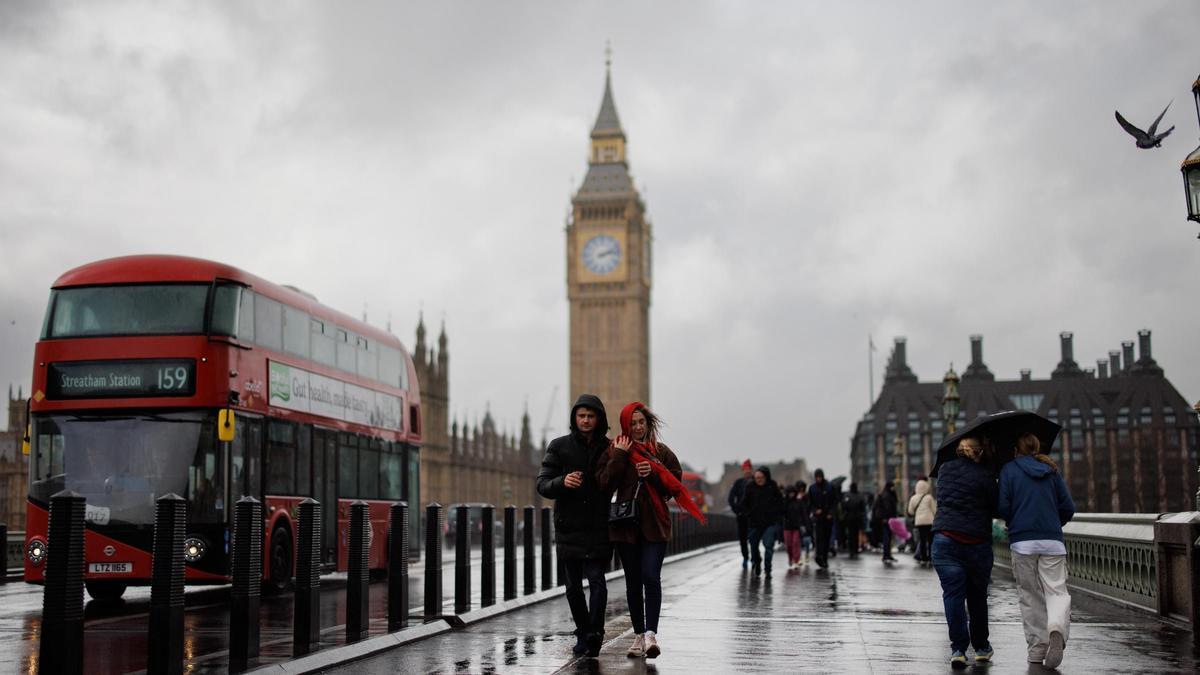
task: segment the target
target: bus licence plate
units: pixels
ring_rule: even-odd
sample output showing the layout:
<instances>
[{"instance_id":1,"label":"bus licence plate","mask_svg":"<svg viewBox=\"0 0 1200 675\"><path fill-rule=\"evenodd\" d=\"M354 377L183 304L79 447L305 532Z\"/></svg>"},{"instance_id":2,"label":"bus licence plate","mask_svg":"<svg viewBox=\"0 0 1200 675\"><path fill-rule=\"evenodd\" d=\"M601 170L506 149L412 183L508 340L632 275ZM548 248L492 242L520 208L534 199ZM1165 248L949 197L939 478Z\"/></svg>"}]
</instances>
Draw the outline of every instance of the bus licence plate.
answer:
<instances>
[{"instance_id":1,"label":"bus licence plate","mask_svg":"<svg viewBox=\"0 0 1200 675\"><path fill-rule=\"evenodd\" d=\"M102 563L89 563L89 573L129 574L133 571L131 562L104 562Z\"/></svg>"}]
</instances>

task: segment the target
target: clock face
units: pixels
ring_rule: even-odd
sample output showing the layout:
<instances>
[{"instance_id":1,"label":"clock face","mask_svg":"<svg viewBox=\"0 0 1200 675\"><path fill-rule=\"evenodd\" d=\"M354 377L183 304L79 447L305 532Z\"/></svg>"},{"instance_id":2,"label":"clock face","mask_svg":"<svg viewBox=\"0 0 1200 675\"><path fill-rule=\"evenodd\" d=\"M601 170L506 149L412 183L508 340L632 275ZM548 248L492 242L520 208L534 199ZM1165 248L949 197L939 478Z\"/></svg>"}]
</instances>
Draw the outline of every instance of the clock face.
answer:
<instances>
[{"instance_id":1,"label":"clock face","mask_svg":"<svg viewBox=\"0 0 1200 675\"><path fill-rule=\"evenodd\" d=\"M616 268L621 258L621 248L619 242L611 236L605 235L597 235L588 240L584 246L582 254L583 261L588 270L597 275L607 274Z\"/></svg>"}]
</instances>

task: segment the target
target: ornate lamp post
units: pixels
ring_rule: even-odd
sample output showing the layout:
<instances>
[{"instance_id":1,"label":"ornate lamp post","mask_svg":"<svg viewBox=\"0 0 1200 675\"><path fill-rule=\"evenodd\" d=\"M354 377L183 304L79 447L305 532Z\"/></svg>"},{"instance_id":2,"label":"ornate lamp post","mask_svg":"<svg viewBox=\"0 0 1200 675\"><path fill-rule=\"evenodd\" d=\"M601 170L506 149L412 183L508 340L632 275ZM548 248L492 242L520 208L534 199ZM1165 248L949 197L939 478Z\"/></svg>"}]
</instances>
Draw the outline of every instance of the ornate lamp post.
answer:
<instances>
[{"instance_id":1,"label":"ornate lamp post","mask_svg":"<svg viewBox=\"0 0 1200 675\"><path fill-rule=\"evenodd\" d=\"M903 480L902 475L902 468L906 468L906 445L905 438L898 433L893 444L893 451L897 459L894 483L901 498L904 496L904 487L907 481Z\"/></svg>"},{"instance_id":2,"label":"ornate lamp post","mask_svg":"<svg viewBox=\"0 0 1200 675\"><path fill-rule=\"evenodd\" d=\"M944 395L942 401L942 408L946 429L946 436L955 433L957 420L960 409L960 397L958 391L959 378L952 365L943 378L944 386Z\"/></svg>"},{"instance_id":3,"label":"ornate lamp post","mask_svg":"<svg viewBox=\"0 0 1200 675\"><path fill-rule=\"evenodd\" d=\"M1200 146L1193 152L1186 157L1181 166L1181 170L1185 186L1185 194L1187 198L1188 220L1200 222ZM1196 104L1198 120L1200 120L1200 78L1199 76L1192 86L1192 91Z\"/></svg>"},{"instance_id":4,"label":"ornate lamp post","mask_svg":"<svg viewBox=\"0 0 1200 675\"><path fill-rule=\"evenodd\" d=\"M1196 510L1200 512L1200 487L1198 487L1197 492L1195 497L1196 505ZM1200 401L1198 401L1193 407L1197 414L1200 415ZM1198 478L1200 478L1200 466L1197 467Z\"/></svg>"}]
</instances>

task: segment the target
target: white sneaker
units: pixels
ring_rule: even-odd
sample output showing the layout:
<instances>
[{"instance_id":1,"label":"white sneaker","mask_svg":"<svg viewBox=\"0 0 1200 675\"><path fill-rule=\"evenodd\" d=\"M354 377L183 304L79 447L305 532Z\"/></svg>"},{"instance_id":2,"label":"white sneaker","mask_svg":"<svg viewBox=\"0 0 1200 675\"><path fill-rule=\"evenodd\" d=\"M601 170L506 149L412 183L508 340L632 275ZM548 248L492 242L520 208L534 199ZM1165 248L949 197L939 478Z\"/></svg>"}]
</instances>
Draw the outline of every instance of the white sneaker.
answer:
<instances>
[{"instance_id":1,"label":"white sneaker","mask_svg":"<svg viewBox=\"0 0 1200 675\"><path fill-rule=\"evenodd\" d=\"M1050 633L1049 639L1049 643L1047 647L1044 664L1048 668L1056 669L1061 663L1063 658L1063 651L1065 647L1065 642L1061 633L1056 631Z\"/></svg>"},{"instance_id":2,"label":"white sneaker","mask_svg":"<svg viewBox=\"0 0 1200 675\"><path fill-rule=\"evenodd\" d=\"M645 656L645 640L643 634L637 634L634 641L627 652L627 657L632 658L639 658Z\"/></svg>"},{"instance_id":3,"label":"white sneaker","mask_svg":"<svg viewBox=\"0 0 1200 675\"><path fill-rule=\"evenodd\" d=\"M655 632L650 631L645 632L645 657L651 659L656 658L661 652L660 646L658 645Z\"/></svg>"}]
</instances>

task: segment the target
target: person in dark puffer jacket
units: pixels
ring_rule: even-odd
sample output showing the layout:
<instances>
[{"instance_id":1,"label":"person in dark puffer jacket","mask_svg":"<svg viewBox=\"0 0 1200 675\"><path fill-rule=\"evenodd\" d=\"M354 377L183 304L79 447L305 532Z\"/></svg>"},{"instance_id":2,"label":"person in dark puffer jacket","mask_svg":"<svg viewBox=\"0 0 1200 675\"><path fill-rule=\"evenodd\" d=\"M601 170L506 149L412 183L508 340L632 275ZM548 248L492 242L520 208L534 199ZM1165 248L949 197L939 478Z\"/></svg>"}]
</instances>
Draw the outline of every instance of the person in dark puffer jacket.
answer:
<instances>
[{"instance_id":1,"label":"person in dark puffer jacket","mask_svg":"<svg viewBox=\"0 0 1200 675\"><path fill-rule=\"evenodd\" d=\"M944 609L951 643L951 666L956 669L968 666L965 653L969 643L974 649L976 663L990 662L994 652L989 642L987 594L993 562L991 543L991 522L997 507L998 491L995 475L985 460L992 453L984 438L966 437L961 440L957 449L958 457L940 466L937 485L940 501L933 527L932 559L943 590Z\"/></svg>"}]
</instances>

